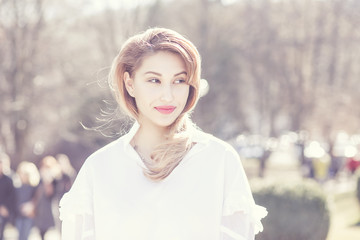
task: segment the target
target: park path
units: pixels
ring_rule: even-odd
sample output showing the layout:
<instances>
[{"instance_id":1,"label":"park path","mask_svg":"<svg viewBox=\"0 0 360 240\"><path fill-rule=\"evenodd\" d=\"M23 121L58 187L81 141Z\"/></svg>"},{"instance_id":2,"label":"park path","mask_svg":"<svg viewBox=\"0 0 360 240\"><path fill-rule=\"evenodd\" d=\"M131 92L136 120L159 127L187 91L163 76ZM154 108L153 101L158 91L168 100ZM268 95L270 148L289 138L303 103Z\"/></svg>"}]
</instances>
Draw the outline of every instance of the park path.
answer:
<instances>
[{"instance_id":1,"label":"park path","mask_svg":"<svg viewBox=\"0 0 360 240\"><path fill-rule=\"evenodd\" d=\"M330 202L331 219L331 223L329 232L327 240L360 240L360 226L354 226L360 219L360 205L355 195L354 189L356 185L354 181L345 181L336 186L337 192L332 196L330 195L329 204ZM333 197L333 199L330 198Z\"/></svg>"}]
</instances>

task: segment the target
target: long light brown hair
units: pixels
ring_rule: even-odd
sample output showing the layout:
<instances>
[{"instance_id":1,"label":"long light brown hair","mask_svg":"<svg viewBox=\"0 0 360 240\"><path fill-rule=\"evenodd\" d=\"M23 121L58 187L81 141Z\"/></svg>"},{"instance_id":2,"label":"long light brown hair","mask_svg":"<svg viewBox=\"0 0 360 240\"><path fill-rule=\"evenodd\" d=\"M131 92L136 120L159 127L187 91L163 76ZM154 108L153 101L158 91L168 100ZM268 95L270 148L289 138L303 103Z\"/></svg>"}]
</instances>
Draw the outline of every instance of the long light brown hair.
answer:
<instances>
[{"instance_id":1,"label":"long light brown hair","mask_svg":"<svg viewBox=\"0 0 360 240\"><path fill-rule=\"evenodd\" d=\"M168 140L156 148L151 155L151 160L144 161L147 167L144 171L145 176L153 180L160 180L166 178L182 160L193 144L191 140L191 132L194 127L189 117L189 113L194 109L199 97L199 90L201 70L201 61L200 56L195 46L187 39L178 33L172 30L163 28L151 28L144 32L130 38L125 42L120 51L113 61L109 77L109 81L110 87L121 109L131 117L137 120L139 115L135 100L126 90L124 78L124 73L128 72L131 78L133 77L145 57L160 51L168 51L179 55L183 60L185 64L187 73L187 82L190 87L187 102L180 116L169 127Z\"/></svg>"}]
</instances>

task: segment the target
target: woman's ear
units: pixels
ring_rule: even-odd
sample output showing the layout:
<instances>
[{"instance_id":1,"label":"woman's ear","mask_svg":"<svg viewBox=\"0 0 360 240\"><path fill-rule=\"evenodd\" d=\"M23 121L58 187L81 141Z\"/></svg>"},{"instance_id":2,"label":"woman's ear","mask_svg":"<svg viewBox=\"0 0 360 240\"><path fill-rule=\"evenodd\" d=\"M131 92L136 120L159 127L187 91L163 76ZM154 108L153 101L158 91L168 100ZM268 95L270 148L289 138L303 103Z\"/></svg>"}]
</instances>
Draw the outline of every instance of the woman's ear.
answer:
<instances>
[{"instance_id":1,"label":"woman's ear","mask_svg":"<svg viewBox=\"0 0 360 240\"><path fill-rule=\"evenodd\" d=\"M124 75L124 80L125 86L127 91L131 97L134 97L134 92L133 79L131 78L129 73L127 72L125 72Z\"/></svg>"}]
</instances>

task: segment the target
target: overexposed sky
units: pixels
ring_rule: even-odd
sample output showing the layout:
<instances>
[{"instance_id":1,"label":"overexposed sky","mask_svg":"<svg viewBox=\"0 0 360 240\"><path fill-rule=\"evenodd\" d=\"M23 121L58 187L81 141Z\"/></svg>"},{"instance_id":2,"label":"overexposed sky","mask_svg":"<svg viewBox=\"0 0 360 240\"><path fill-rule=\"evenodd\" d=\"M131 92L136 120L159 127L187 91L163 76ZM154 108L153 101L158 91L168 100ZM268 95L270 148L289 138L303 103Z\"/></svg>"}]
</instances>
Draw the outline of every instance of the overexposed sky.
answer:
<instances>
[{"instance_id":1,"label":"overexposed sky","mask_svg":"<svg viewBox=\"0 0 360 240\"><path fill-rule=\"evenodd\" d=\"M157 0L77 0L79 3L86 7L86 11L91 12L93 12L101 10L105 8L112 8L116 9L121 8L131 8L135 7L139 5L145 5L154 3ZM221 2L225 5L230 5L240 0L221 0ZM162 2L173 1L175 1L173 0L162 0ZM183 0L174 0L176 1L181 1Z\"/></svg>"},{"instance_id":2,"label":"overexposed sky","mask_svg":"<svg viewBox=\"0 0 360 240\"><path fill-rule=\"evenodd\" d=\"M144 5L153 3L156 0L79 0L77 1L85 7L84 11L89 12L94 12L102 10L106 8L112 8L116 9L121 8L131 8L135 7L139 5Z\"/></svg>"}]
</instances>

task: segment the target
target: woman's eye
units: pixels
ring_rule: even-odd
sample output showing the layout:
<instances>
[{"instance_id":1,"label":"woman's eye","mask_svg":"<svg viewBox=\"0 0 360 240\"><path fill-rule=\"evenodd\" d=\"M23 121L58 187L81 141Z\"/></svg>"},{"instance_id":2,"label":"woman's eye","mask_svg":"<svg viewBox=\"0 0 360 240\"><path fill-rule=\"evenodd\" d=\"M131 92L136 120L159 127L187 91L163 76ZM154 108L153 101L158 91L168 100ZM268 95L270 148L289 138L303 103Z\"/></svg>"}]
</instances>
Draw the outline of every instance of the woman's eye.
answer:
<instances>
[{"instance_id":1,"label":"woman's eye","mask_svg":"<svg viewBox=\"0 0 360 240\"><path fill-rule=\"evenodd\" d=\"M148 81L148 82L153 83L160 83L159 79L154 78L149 80Z\"/></svg>"},{"instance_id":2,"label":"woman's eye","mask_svg":"<svg viewBox=\"0 0 360 240\"><path fill-rule=\"evenodd\" d=\"M173 82L176 84L186 83L187 82L183 79L178 79Z\"/></svg>"}]
</instances>

